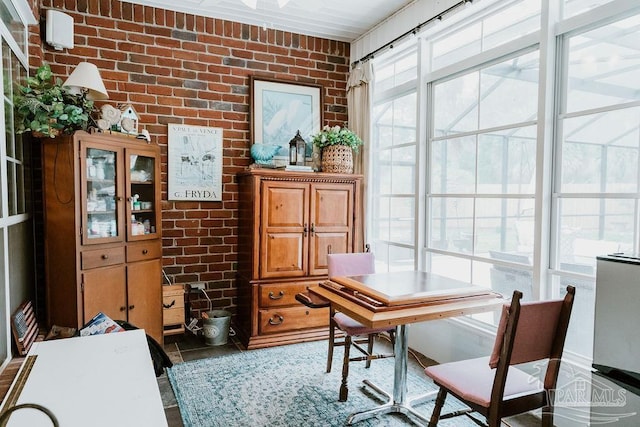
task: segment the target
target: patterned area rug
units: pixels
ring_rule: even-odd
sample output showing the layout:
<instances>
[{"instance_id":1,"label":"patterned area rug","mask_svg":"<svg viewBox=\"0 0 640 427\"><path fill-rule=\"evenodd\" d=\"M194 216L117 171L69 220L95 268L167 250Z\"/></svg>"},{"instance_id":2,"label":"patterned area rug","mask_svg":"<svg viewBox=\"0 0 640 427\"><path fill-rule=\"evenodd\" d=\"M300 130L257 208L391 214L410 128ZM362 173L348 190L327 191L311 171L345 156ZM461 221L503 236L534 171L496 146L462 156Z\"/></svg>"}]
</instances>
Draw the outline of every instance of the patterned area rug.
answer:
<instances>
[{"instance_id":1,"label":"patterned area rug","mask_svg":"<svg viewBox=\"0 0 640 427\"><path fill-rule=\"evenodd\" d=\"M386 390L392 391L394 368L394 359L381 359L372 362L371 368L366 369L363 362L350 363L349 386L349 397L347 402L338 402L341 373L343 348L335 349L332 373L325 373L327 345L324 341L241 352L231 355L180 363L167 370L169 379L176 396L185 427L244 426L284 427L315 426L344 426L348 415L354 412L372 408L384 402L377 394L362 386L362 379L369 379ZM408 382L409 396L422 394L435 388L414 359L410 356ZM358 423L357 426L399 426L414 425L402 415L385 415ZM464 416L439 422L443 426L477 426ZM432 401L418 406L418 411L428 418L431 413ZM460 406L454 399L448 397L445 413Z\"/></svg>"}]
</instances>

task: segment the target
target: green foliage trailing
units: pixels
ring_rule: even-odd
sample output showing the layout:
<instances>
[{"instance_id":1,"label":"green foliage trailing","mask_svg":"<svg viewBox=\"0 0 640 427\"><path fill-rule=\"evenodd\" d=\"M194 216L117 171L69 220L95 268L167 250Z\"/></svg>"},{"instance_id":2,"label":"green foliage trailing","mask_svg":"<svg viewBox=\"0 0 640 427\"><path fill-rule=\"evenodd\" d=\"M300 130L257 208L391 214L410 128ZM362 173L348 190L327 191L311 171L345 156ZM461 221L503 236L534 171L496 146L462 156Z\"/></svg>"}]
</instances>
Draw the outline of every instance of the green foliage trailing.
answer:
<instances>
[{"instance_id":1,"label":"green foliage trailing","mask_svg":"<svg viewBox=\"0 0 640 427\"><path fill-rule=\"evenodd\" d=\"M31 132L35 134L50 137L54 137L62 133L71 133L76 130L87 130L89 124L90 116L94 111L94 103L81 94L72 94L63 86L60 78L54 78L49 65L45 63L38 68L33 76L27 78L25 86L19 86L19 93L14 96L14 101L16 128L17 133Z\"/></svg>"}]
</instances>

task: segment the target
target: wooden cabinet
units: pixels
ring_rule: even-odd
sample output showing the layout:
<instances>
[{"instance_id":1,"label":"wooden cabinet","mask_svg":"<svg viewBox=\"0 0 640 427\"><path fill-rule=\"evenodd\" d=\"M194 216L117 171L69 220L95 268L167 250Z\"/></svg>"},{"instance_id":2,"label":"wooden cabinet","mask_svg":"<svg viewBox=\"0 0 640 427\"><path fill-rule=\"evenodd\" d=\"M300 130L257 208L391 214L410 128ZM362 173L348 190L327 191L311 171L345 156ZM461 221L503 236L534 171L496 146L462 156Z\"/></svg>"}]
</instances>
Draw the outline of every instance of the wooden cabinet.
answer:
<instances>
[{"instance_id":1,"label":"wooden cabinet","mask_svg":"<svg viewBox=\"0 0 640 427\"><path fill-rule=\"evenodd\" d=\"M238 318L239 334L249 349L322 338L327 335L328 309L310 309L295 301L295 294L327 278L327 253L341 253L362 250L362 239L359 219L356 214L359 210L361 175L310 173L297 173L274 170L257 169L238 174L240 194L239 207Z\"/></svg>"},{"instance_id":2,"label":"wooden cabinet","mask_svg":"<svg viewBox=\"0 0 640 427\"><path fill-rule=\"evenodd\" d=\"M164 336L184 333L185 329L184 325L185 321L185 293L184 286L180 284L176 285L167 285L163 286L163 316Z\"/></svg>"},{"instance_id":3,"label":"wooden cabinet","mask_svg":"<svg viewBox=\"0 0 640 427\"><path fill-rule=\"evenodd\" d=\"M48 326L56 325L79 328L100 311L117 320L124 320L144 330L162 344L163 335L162 318L161 227L159 147L131 137L77 132L72 136L42 140L45 239L44 244L45 258Z\"/></svg>"}]
</instances>

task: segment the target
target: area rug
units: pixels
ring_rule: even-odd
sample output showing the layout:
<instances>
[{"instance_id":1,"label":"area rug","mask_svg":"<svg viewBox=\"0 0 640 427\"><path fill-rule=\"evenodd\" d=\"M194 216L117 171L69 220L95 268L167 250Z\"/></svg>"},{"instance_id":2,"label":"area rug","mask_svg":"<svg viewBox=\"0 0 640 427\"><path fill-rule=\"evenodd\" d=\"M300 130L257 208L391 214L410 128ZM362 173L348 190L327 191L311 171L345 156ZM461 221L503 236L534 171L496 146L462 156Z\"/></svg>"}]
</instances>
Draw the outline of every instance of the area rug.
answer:
<instances>
[{"instance_id":1,"label":"area rug","mask_svg":"<svg viewBox=\"0 0 640 427\"><path fill-rule=\"evenodd\" d=\"M344 426L349 414L374 407L383 402L378 394L362 387L362 379L369 379L386 390L392 391L394 368L394 359L375 360L367 370L363 362L350 364L348 402L338 402L338 393L341 380L342 347L334 352L333 371L325 374L327 345L324 341L246 351L235 354L180 363L167 370L168 376L176 397L185 427L243 426L284 427L319 426ZM409 396L422 394L435 388L418 364L410 357L408 381ZM355 424L359 426L404 426L413 424L402 415L384 415ZM443 426L477 426L464 416L439 422ZM433 401L418 406L418 411L428 418L431 413ZM449 397L445 411L459 408L460 404Z\"/></svg>"}]
</instances>

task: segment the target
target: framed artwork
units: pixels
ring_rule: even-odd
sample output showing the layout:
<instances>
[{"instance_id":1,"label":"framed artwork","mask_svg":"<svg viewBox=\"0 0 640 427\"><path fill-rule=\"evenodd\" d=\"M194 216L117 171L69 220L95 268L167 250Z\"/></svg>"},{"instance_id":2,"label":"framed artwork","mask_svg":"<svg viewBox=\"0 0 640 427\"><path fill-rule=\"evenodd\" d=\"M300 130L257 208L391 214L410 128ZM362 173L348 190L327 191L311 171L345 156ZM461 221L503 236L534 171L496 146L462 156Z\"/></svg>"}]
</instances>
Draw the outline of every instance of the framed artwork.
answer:
<instances>
[{"instance_id":1,"label":"framed artwork","mask_svg":"<svg viewBox=\"0 0 640 427\"><path fill-rule=\"evenodd\" d=\"M173 124L168 124L168 200L181 201L222 201L222 167L223 129L219 128Z\"/></svg>"},{"instance_id":2,"label":"framed artwork","mask_svg":"<svg viewBox=\"0 0 640 427\"><path fill-rule=\"evenodd\" d=\"M274 158L276 165L288 165L289 153L289 142L296 134L298 130L306 143L306 158L310 160L312 152L311 137L320 131L323 115L322 85L306 84L251 76L250 80L251 94L251 140L253 144L271 144L281 146Z\"/></svg>"}]
</instances>

